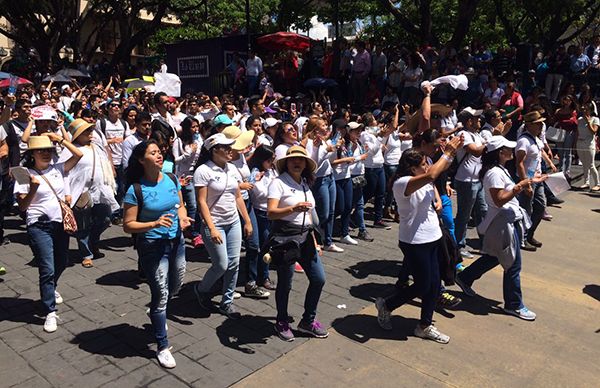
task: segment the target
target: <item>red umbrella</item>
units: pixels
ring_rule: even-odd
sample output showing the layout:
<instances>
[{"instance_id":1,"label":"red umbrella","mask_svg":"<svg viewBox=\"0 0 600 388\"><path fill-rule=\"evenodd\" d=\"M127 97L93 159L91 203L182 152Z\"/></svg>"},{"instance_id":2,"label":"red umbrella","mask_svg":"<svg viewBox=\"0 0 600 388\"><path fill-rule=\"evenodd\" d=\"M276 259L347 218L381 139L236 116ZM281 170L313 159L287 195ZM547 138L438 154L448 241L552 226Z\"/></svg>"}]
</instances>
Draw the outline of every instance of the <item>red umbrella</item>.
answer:
<instances>
[{"instance_id":1,"label":"red umbrella","mask_svg":"<svg viewBox=\"0 0 600 388\"><path fill-rule=\"evenodd\" d=\"M34 83L24 78L18 77L17 80L17 84L18 86L23 85L29 85ZM11 85L10 84L11 79L9 78L5 79L0 80L0 88L7 88Z\"/></svg>"},{"instance_id":2,"label":"red umbrella","mask_svg":"<svg viewBox=\"0 0 600 388\"><path fill-rule=\"evenodd\" d=\"M286 50L305 51L310 48L310 37L289 32L278 32L263 36L257 39L257 43L265 48L273 51L280 50Z\"/></svg>"}]
</instances>

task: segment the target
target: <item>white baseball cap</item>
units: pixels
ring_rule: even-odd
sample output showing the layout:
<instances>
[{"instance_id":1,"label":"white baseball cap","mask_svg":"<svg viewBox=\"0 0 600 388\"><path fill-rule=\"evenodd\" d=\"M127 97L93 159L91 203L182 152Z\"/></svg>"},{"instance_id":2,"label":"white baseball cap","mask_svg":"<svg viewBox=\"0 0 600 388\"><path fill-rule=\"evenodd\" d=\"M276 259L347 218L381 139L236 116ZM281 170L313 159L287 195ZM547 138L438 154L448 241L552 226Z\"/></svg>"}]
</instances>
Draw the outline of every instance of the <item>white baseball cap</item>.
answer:
<instances>
[{"instance_id":1,"label":"white baseball cap","mask_svg":"<svg viewBox=\"0 0 600 388\"><path fill-rule=\"evenodd\" d=\"M33 108L31 114L34 120L48 120L56 122L58 121L58 116L56 111L51 106L47 105L41 105Z\"/></svg>"},{"instance_id":2,"label":"white baseball cap","mask_svg":"<svg viewBox=\"0 0 600 388\"><path fill-rule=\"evenodd\" d=\"M517 143L515 141L511 141L507 140L504 136L496 135L490 139L486 145L487 152L491 152L504 147L511 148L515 148Z\"/></svg>"},{"instance_id":3,"label":"white baseball cap","mask_svg":"<svg viewBox=\"0 0 600 388\"><path fill-rule=\"evenodd\" d=\"M218 133L213 135L206 139L204 143L204 147L208 150L212 148L217 145L232 145L237 140L228 138L222 133Z\"/></svg>"},{"instance_id":4,"label":"white baseball cap","mask_svg":"<svg viewBox=\"0 0 600 388\"><path fill-rule=\"evenodd\" d=\"M263 127L266 129L267 128L272 127L282 122L281 120L276 119L272 117L270 117L264 120L266 121L263 123Z\"/></svg>"},{"instance_id":5,"label":"white baseball cap","mask_svg":"<svg viewBox=\"0 0 600 388\"><path fill-rule=\"evenodd\" d=\"M473 108L469 107L465 107L458 115L469 114L473 116L480 116L483 114L483 110L477 110Z\"/></svg>"}]
</instances>

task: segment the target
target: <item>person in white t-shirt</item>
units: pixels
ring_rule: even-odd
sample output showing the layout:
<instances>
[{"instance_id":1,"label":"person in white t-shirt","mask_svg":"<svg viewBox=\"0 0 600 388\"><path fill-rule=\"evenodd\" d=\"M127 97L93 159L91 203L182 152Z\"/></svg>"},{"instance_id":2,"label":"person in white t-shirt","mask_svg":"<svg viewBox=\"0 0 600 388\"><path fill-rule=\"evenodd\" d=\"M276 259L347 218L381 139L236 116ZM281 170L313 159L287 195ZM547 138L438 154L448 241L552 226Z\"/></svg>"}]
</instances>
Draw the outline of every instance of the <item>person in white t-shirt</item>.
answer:
<instances>
[{"instance_id":1,"label":"person in white t-shirt","mask_svg":"<svg viewBox=\"0 0 600 388\"><path fill-rule=\"evenodd\" d=\"M242 231L240 216L244 219L244 234L247 238L252 235L252 224L249 218L238 184L238 171L230 162L232 158L232 150L231 145L235 143L235 139L229 139L221 132L206 139L198 162L200 166L196 170L194 174L194 185L196 189L196 201L202 220L201 232L205 246L210 256L212 265L205 274L202 280L194 289L196 296L201 307L210 311L212 306L210 289L223 276L223 294L219 309L220 313L231 319L240 319L241 315L235 308L232 303L238 276L239 262L239 257L241 249Z\"/></svg>"},{"instance_id":2,"label":"person in white t-shirt","mask_svg":"<svg viewBox=\"0 0 600 388\"><path fill-rule=\"evenodd\" d=\"M394 195L398 208L399 218L399 245L415 282L408 287L399 289L392 295L386 298L377 298L375 305L378 311L378 323L385 330L392 330L391 315L392 311L417 297L421 297L421 319L414 332L416 336L444 344L449 342L449 336L441 333L433 324L433 313L441 290L441 281L439 257L442 241L442 232L434 204L435 190L433 183L443 171L449 167L462 140L458 136L447 143L442 157L434 165L429 165L427 158L421 151L411 149L402 154L393 188Z\"/></svg>"},{"instance_id":3,"label":"person in white t-shirt","mask_svg":"<svg viewBox=\"0 0 600 388\"><path fill-rule=\"evenodd\" d=\"M517 176L521 179L532 178L542 173L542 160L543 158L554 173L558 170L544 150L544 144L540 138L541 133L545 120L538 111L531 111L523 116L525 127L523 132L517 140L515 154ZM531 218L532 225L526 232L526 241L524 241L522 247L527 250L532 251L542 247L542 243L534 238L534 234L542 219L546 208L546 199L544 185L540 182L527 187L519 196L519 201L521 205L527 212Z\"/></svg>"},{"instance_id":4,"label":"person in white t-shirt","mask_svg":"<svg viewBox=\"0 0 600 388\"><path fill-rule=\"evenodd\" d=\"M315 222L312 211L316 203L310 187L314 180L314 173L317 167L316 162L308 156L307 151L301 146L294 146L289 148L285 156L276 161L276 166L280 175L269 185L268 193L267 212L268 218L273 221L272 226L272 235L293 239L301 239L301 254L296 258L304 270L309 281L304 307L304 313L298 325L298 331L305 333L318 338L326 338L329 334L316 318L318 304L322 289L325 283L325 272L321 262L320 253L313 231ZM285 341L292 341L294 337L289 325L288 302L291 289L295 263L282 262L277 265L278 282L276 289L276 298L277 314L275 326L275 330L280 338Z\"/></svg>"},{"instance_id":5,"label":"person in white t-shirt","mask_svg":"<svg viewBox=\"0 0 600 388\"><path fill-rule=\"evenodd\" d=\"M503 283L504 311L509 314L514 315L522 319L531 321L536 318L536 314L528 309L523 303L520 279L522 260L520 247L523 233L528 222L517 198L522 191L530 188L531 184L539 184L546 178L539 175L532 178L526 178L515 184L505 166L506 162L513 159L513 150L518 143L506 139L502 136L493 136L488 143L483 157L481 174L484 188L486 201L489 209L483 222L478 226L479 231L483 236L483 255L456 276L455 281L465 294L472 297L478 295L472 288L473 283L487 272L501 264L504 270ZM502 239L501 233L505 230L509 241L506 248L502 242L500 252L491 251L496 244L488 244L488 239L496 241Z\"/></svg>"},{"instance_id":6,"label":"person in white t-shirt","mask_svg":"<svg viewBox=\"0 0 600 388\"><path fill-rule=\"evenodd\" d=\"M291 146L299 144L298 132L296 128L293 124L288 122L283 122L275 134L273 143L273 147L275 151L275 161L285 156L288 150Z\"/></svg>"},{"instance_id":7,"label":"person in white t-shirt","mask_svg":"<svg viewBox=\"0 0 600 388\"><path fill-rule=\"evenodd\" d=\"M47 136L30 136L24 164L30 175L29 183L15 183L14 189L19 207L26 215L27 232L30 238L31 247L38 265L40 293L46 316L44 327L45 332L54 332L57 328L56 304L62 303L62 297L56 290L58 280L68 263L69 235L64 231L63 220L60 200L68 204L71 200L67 174L79 161L84 154L67 140L54 133L48 133ZM56 152L56 147L52 141L68 148L73 155L63 163L53 164L53 156Z\"/></svg>"},{"instance_id":8,"label":"person in white t-shirt","mask_svg":"<svg viewBox=\"0 0 600 388\"><path fill-rule=\"evenodd\" d=\"M582 114L578 121L578 133L577 146L578 154L583 165L584 184L579 189L589 189L593 192L600 192L600 184L599 175L595 165L596 146L595 141L600 123L600 119L593 115L594 107L591 103L582 106Z\"/></svg>"},{"instance_id":9,"label":"person in white t-shirt","mask_svg":"<svg viewBox=\"0 0 600 388\"><path fill-rule=\"evenodd\" d=\"M457 211L455 223L455 237L463 258L471 259L475 257L466 249L466 235L467 225L473 210L475 220L477 224L483 219L487 210L487 206L484 197L481 183L479 177L479 172L481 168L481 156L485 148L485 144L483 139L479 133L480 125L480 118L482 111L468 107L459 113L458 118L464 129L456 135L464 137L464 145L457 153L457 159L458 165L455 177L454 187L457 193Z\"/></svg>"}]
</instances>

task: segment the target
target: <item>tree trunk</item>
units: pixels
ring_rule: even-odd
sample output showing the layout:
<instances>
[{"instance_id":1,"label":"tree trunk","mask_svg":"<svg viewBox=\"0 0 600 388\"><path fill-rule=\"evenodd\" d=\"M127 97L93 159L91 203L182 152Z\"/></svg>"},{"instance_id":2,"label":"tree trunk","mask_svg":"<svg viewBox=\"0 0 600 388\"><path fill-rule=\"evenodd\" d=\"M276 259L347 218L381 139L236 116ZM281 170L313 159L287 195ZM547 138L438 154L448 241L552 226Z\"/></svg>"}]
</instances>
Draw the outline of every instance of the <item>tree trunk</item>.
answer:
<instances>
[{"instance_id":1,"label":"tree trunk","mask_svg":"<svg viewBox=\"0 0 600 388\"><path fill-rule=\"evenodd\" d=\"M453 47L457 48L461 47L463 42L469 31L471 23L475 15L477 8L479 4L480 0L459 0L459 3L457 19L453 35L450 41Z\"/></svg>"}]
</instances>

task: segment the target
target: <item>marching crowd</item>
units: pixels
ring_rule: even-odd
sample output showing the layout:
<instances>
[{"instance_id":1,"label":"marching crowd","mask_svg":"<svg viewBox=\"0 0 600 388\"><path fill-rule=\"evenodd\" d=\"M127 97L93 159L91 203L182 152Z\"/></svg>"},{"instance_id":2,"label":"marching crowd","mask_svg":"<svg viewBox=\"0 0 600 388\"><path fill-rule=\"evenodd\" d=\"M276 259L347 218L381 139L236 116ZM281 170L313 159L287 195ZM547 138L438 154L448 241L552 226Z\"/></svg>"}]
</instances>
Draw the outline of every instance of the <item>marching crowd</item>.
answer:
<instances>
[{"instance_id":1,"label":"marching crowd","mask_svg":"<svg viewBox=\"0 0 600 388\"><path fill-rule=\"evenodd\" d=\"M409 56L408 67L416 76L405 77L403 86L385 78L386 95L376 104L361 100L358 108L337 104L324 92L311 98L268 93L250 96L189 94L179 98L95 83L80 89L70 87L26 89L5 97L5 106L0 117L0 156L2 160L1 223L15 204L24 221L39 270L40 293L46 316L44 331L57 331L57 306L63 299L56 286L68 262L69 238L76 238L82 266L93 268L104 255L98 244L110 223L123 226L139 256L139 275L148 283L152 298L148 312L157 344L157 359L164 368L176 367L168 342L167 312L169 300L181 289L186 268L185 245L207 249L212 264L193 291L201 308L213 311L213 296L220 295L217 311L231 319L241 318L235 306L241 251L247 271L243 296L264 299L274 294L277 315L274 330L283 341L294 340L287 306L294 273L305 273L309 281L298 331L323 339L329 334L317 318L318 304L326 279L321 252L344 253L344 247L374 242L367 226L389 230L396 224L399 246L405 259L393 294L377 298L378 322L383 329L392 330L391 312L416 297L422 300L420 321L414 335L445 344L450 339L433 325L434 308L454 308L462 301L444 288L457 283L465 296L477 295L472 285L485 273L500 264L504 270L503 289L505 312L531 322L537 316L524 304L520 281L523 250L532 251L543 248L535 233L543 219L551 220L546 206L562 202L546 186L547 173L560 170L569 176L574 154L583 165L586 190L600 191L595 159L599 115L589 85L571 85L555 97L547 98L538 86L521 95L523 84L505 75L486 73L485 82L467 67L459 74L425 82L416 56ZM482 255L467 266L461 260L476 258L465 240L470 222L477 227ZM564 130L565 135L554 151L546 137L547 123ZM355 61L364 60L364 45L359 43ZM372 203L372 222L364 213L368 203ZM445 93L448 104L431 102ZM350 87L362 91L359 76ZM450 198L456 194L456 212ZM377 89L377 76L369 86ZM475 83L480 93L472 93Z\"/></svg>"}]
</instances>

